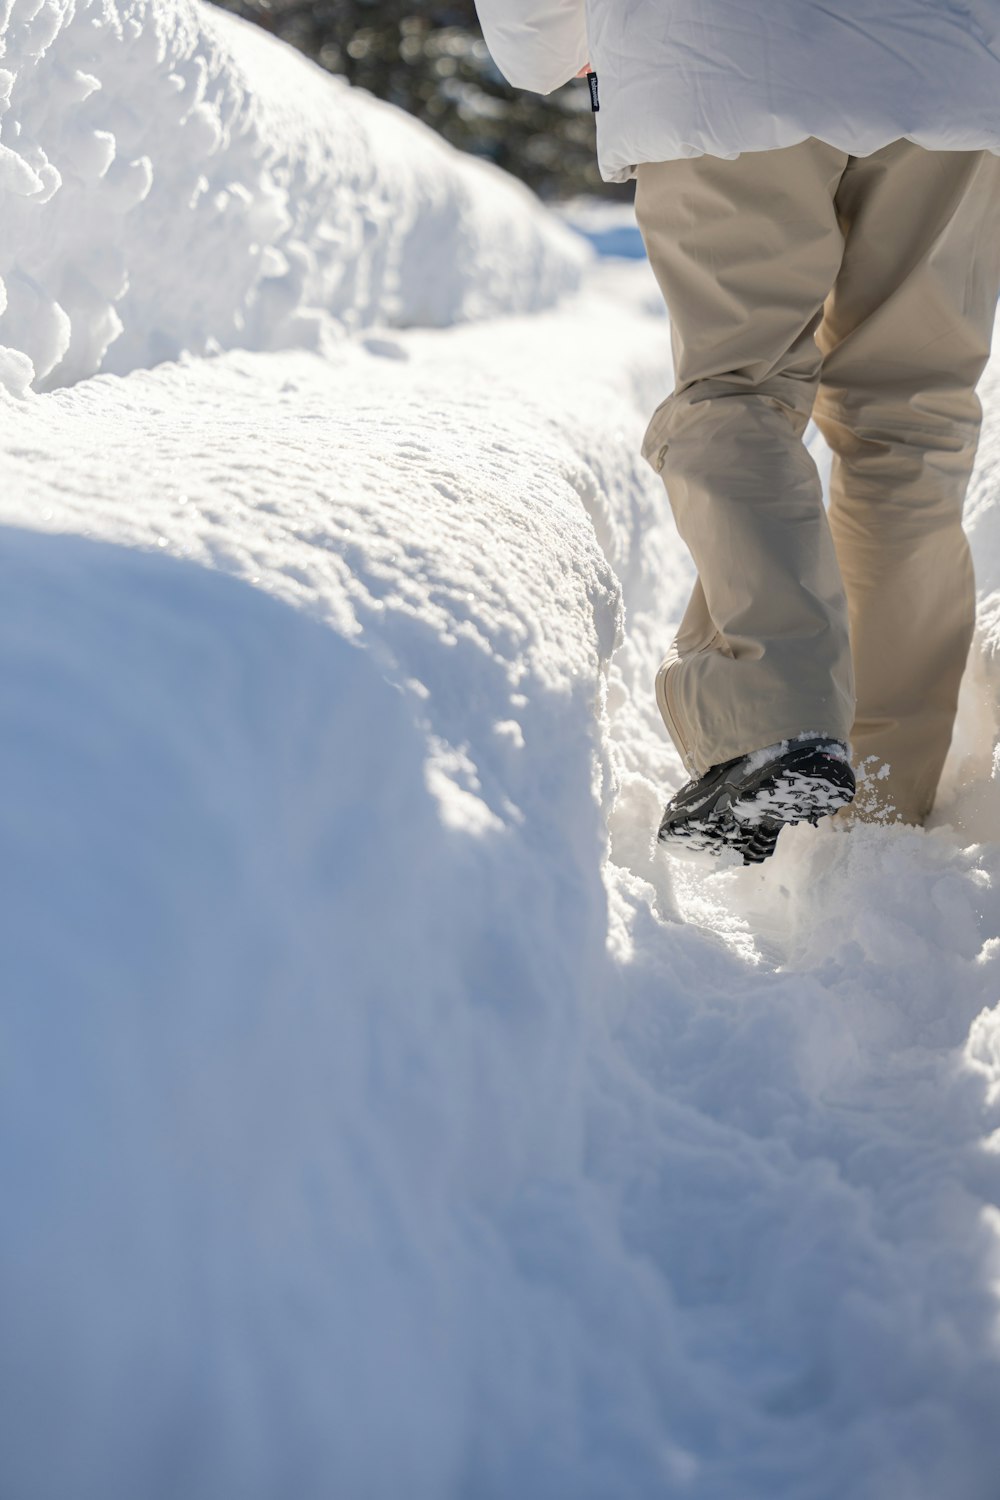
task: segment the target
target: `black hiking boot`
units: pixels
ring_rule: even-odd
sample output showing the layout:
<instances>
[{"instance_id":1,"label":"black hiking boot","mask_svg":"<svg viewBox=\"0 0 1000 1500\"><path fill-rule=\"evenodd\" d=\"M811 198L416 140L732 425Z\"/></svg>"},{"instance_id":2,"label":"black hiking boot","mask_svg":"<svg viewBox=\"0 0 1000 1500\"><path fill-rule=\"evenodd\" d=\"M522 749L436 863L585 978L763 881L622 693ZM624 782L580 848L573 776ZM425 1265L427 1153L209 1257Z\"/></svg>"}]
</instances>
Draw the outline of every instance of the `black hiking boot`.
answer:
<instances>
[{"instance_id":1,"label":"black hiking boot","mask_svg":"<svg viewBox=\"0 0 1000 1500\"><path fill-rule=\"evenodd\" d=\"M814 824L853 800L856 785L846 744L823 737L809 736L785 741L710 768L703 776L684 785L666 806L657 837L674 852L718 856L731 852L742 857L743 864L761 863L772 854L783 826L804 821Z\"/></svg>"}]
</instances>

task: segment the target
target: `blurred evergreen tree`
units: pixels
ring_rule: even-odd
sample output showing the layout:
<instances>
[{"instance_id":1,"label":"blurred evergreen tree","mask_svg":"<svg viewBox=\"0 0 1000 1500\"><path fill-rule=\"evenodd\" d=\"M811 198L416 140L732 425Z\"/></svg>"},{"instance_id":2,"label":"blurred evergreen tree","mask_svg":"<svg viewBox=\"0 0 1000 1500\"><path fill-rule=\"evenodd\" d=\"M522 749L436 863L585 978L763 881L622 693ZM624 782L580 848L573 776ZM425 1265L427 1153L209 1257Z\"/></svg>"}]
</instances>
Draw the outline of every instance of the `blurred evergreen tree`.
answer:
<instances>
[{"instance_id":1,"label":"blurred evergreen tree","mask_svg":"<svg viewBox=\"0 0 1000 1500\"><path fill-rule=\"evenodd\" d=\"M473 0L429 0L418 8L414 0L217 0L224 7L272 32L330 71L419 117L459 148L486 158L521 178L547 199L560 198L581 192L622 194L602 183L596 165L593 124L587 85L581 79L546 97L511 90L492 63L479 30Z\"/></svg>"}]
</instances>

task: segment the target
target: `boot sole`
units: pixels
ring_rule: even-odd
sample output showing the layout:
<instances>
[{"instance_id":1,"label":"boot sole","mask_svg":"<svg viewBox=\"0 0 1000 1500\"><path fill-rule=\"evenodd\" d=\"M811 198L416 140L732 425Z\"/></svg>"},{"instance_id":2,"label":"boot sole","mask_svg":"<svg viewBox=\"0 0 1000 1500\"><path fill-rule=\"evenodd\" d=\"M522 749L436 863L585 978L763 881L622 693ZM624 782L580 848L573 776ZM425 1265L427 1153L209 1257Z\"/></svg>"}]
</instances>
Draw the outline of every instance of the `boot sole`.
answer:
<instances>
[{"instance_id":1,"label":"boot sole","mask_svg":"<svg viewBox=\"0 0 1000 1500\"><path fill-rule=\"evenodd\" d=\"M666 811L657 838L678 853L719 857L731 852L741 856L744 864L760 863L773 854L781 828L805 821L815 826L822 817L831 815L853 800L856 782L850 767L840 756L831 754L815 743L795 748L734 782L723 781L709 790L702 801Z\"/></svg>"}]
</instances>

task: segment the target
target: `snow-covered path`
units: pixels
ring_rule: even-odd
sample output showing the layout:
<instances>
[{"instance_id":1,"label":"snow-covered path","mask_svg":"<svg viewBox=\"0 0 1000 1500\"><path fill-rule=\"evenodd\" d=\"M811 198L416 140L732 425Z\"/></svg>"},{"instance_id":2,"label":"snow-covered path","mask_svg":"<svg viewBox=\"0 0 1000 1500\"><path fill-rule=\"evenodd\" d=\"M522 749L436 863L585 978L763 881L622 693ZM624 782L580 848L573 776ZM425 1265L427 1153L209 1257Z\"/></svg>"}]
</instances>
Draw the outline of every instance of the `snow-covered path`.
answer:
<instances>
[{"instance_id":1,"label":"snow-covered path","mask_svg":"<svg viewBox=\"0 0 1000 1500\"><path fill-rule=\"evenodd\" d=\"M936 827L789 830L764 868L707 874L656 854L651 839L663 800L683 775L652 703L651 680L691 583L659 482L638 456L645 418L669 387L668 331L646 266L599 260L519 188L258 35L188 0L12 0L0 19L0 870L0 1204L0 1490L5 1500L515 1500L997 1500L1000 1449L1000 355L983 381L988 423L967 510L980 579L981 626ZM622 223L578 204L576 220L620 247Z\"/></svg>"},{"instance_id":2,"label":"snow-covered path","mask_svg":"<svg viewBox=\"0 0 1000 1500\"><path fill-rule=\"evenodd\" d=\"M657 483L636 455L644 416L667 378L664 327L643 268L608 263L560 311L440 333L378 333L320 355L243 353L105 378L4 410L2 656L5 690L3 839L16 873L1 919L20 994L5 1048L17 1059L1 1139L31 1141L3 1271L12 1306L0 1357L12 1494L151 1494L151 1456L178 1433L170 1495L347 1494L444 1496L954 1497L994 1500L1000 1171L989 1141L1000 1084L1000 842L972 843L973 829L793 831L764 869L707 875L654 855L649 838L664 793L681 778L647 688L689 580ZM984 658L964 706L966 749L983 763L952 815L989 822L992 719ZM988 587L997 445L990 429L972 503Z\"/></svg>"}]
</instances>

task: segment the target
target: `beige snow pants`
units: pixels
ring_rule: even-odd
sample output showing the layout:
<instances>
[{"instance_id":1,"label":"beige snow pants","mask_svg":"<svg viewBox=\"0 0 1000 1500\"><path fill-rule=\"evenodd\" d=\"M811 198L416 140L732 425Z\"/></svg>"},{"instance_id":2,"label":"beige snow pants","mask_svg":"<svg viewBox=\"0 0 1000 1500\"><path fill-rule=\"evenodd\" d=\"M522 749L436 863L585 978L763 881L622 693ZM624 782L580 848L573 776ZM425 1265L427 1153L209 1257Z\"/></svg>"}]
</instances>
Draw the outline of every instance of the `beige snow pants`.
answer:
<instances>
[{"instance_id":1,"label":"beige snow pants","mask_svg":"<svg viewBox=\"0 0 1000 1500\"><path fill-rule=\"evenodd\" d=\"M669 730L691 773L808 729L852 741L856 762L874 756L890 770L878 787L882 803L906 821L922 822L930 810L948 747L974 622L974 581L960 514L978 439L981 411L974 389L987 360L1000 281L1000 159L987 153L931 152L902 140L861 159L811 139L794 147L723 160L705 157L639 166L636 215L671 317L676 386L651 419L642 451L664 479L680 533L693 555L699 578L673 648L657 676L657 699ZM818 471L801 439L812 414L834 453L828 518Z\"/></svg>"}]
</instances>

